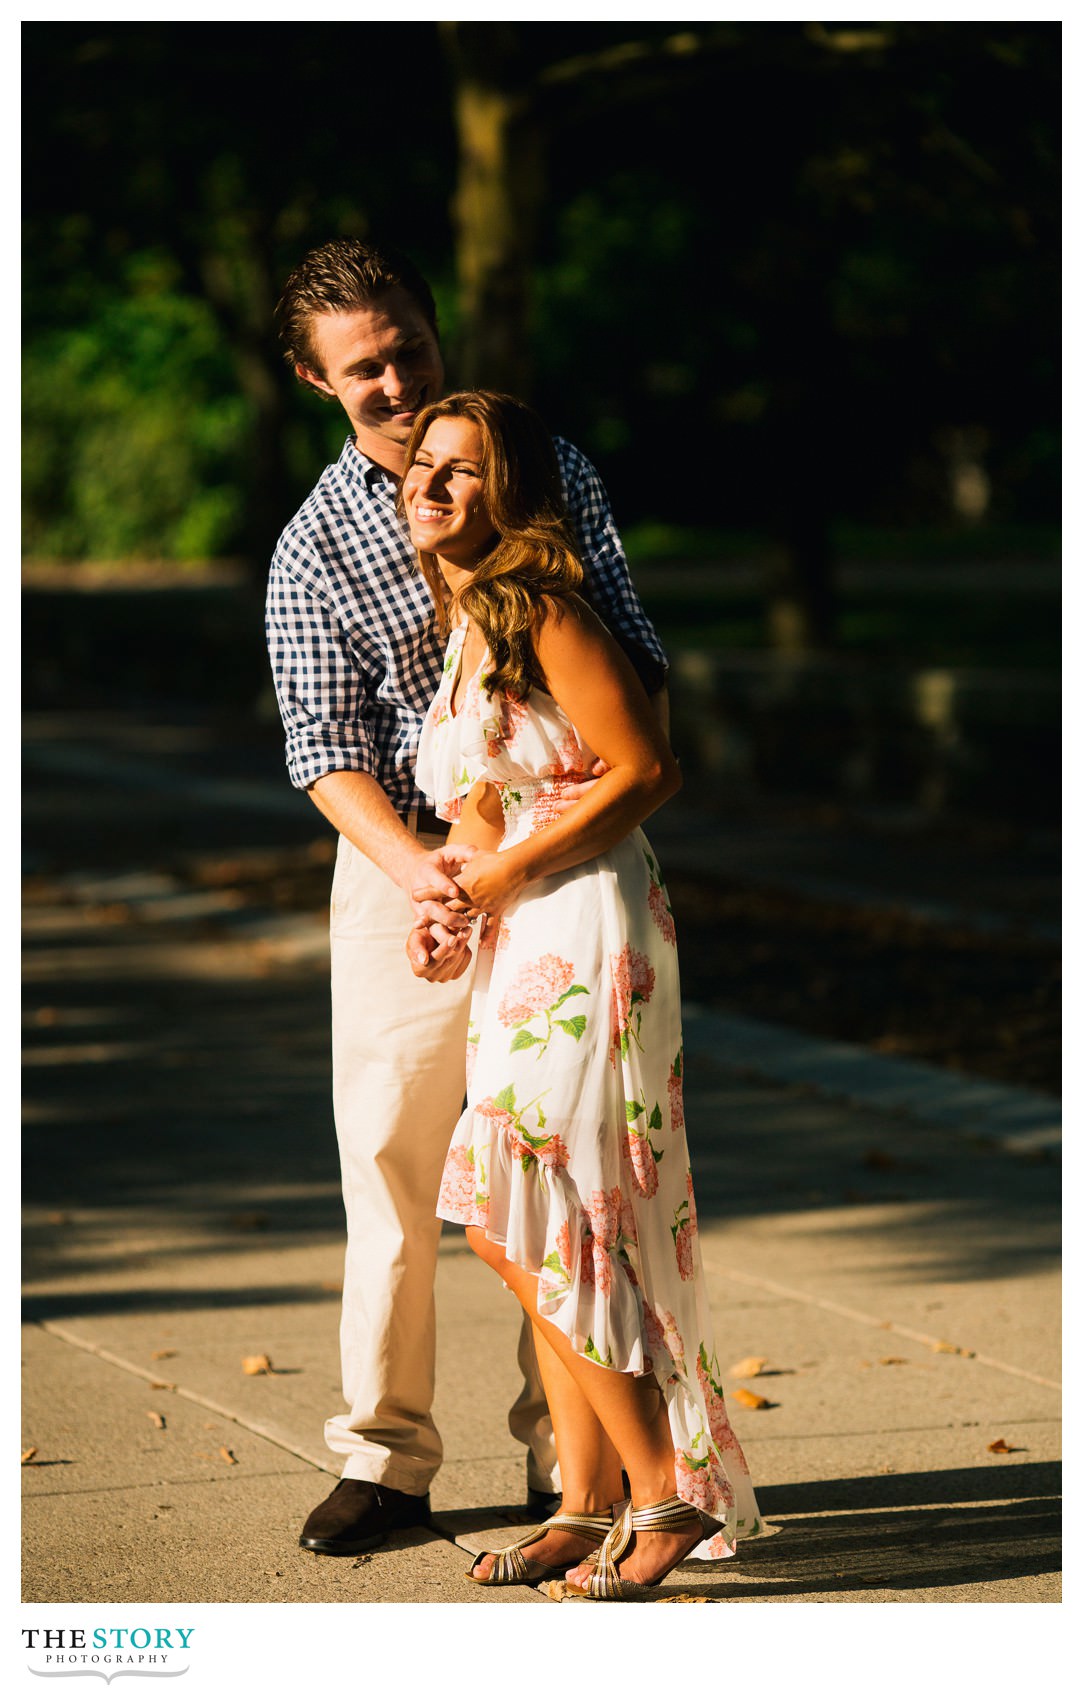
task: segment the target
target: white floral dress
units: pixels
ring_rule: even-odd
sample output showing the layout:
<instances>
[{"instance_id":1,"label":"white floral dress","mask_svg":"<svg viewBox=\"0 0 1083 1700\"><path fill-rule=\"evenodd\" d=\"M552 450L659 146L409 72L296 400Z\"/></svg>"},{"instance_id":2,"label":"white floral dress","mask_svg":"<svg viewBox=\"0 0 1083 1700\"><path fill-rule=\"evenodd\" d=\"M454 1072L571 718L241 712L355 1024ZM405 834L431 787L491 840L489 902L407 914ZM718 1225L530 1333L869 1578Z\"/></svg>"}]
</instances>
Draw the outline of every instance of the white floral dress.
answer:
<instances>
[{"instance_id":1,"label":"white floral dress","mask_svg":"<svg viewBox=\"0 0 1083 1700\"><path fill-rule=\"evenodd\" d=\"M683 1054L675 928L661 874L644 834L638 829L603 856L532 883L479 943L467 1058L468 1102L451 1139L437 1213L448 1221L481 1226L514 1263L539 1275L538 1310L588 1358L621 1372L654 1373L668 1403L679 1495L725 1525L694 1557L727 1557L738 1537L764 1532L743 1453L726 1415L702 1269L682 1101ZM441 684L422 729L416 779L443 819L454 821L475 781L498 785L505 817L504 850L553 820L552 803L566 785L588 776L595 757L551 696L536 688L525 702L485 691L483 665L465 687L457 714L451 711L466 625L451 633Z\"/></svg>"}]
</instances>

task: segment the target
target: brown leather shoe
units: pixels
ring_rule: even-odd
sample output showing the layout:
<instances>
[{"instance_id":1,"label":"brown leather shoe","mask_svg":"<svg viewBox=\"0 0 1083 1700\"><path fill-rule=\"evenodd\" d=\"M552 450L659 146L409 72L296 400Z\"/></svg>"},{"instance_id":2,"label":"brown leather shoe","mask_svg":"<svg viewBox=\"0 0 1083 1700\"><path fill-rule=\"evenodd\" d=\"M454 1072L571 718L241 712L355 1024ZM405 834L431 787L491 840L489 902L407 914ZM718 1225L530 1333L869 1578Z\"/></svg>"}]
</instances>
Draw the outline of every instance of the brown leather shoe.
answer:
<instances>
[{"instance_id":1,"label":"brown leather shoe","mask_svg":"<svg viewBox=\"0 0 1083 1700\"><path fill-rule=\"evenodd\" d=\"M300 1546L319 1553L343 1556L355 1555L378 1547L392 1530L428 1525L430 1518L429 1495L413 1496L378 1484L343 1477L328 1497L314 1509L307 1519L299 1539Z\"/></svg>"}]
</instances>

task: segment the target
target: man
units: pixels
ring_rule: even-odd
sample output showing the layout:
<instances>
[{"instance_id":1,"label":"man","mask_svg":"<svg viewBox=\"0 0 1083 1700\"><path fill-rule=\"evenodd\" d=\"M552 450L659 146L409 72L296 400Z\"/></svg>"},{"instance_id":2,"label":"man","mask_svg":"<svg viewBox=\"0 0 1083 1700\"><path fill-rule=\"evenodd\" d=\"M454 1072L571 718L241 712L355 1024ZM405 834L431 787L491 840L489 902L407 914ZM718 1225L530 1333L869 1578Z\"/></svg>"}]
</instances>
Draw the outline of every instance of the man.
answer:
<instances>
[{"instance_id":1,"label":"man","mask_svg":"<svg viewBox=\"0 0 1083 1700\"><path fill-rule=\"evenodd\" d=\"M446 831L415 787L413 767L422 720L439 681L443 654L429 594L395 504L406 442L419 409L440 396L444 378L432 291L405 256L346 239L313 250L291 274L276 312L286 358L300 381L343 406L353 432L280 538L271 569L267 603L268 639L292 782L305 791L341 834L331 901L333 1096L348 1224L341 1332L343 1391L349 1409L325 1423L326 1444L346 1457L341 1482L305 1523L300 1545L322 1553L355 1554L379 1545L390 1530L428 1521L428 1488L443 1456L432 1416L435 1338L434 1285L439 1228L435 1205L444 1157L463 1100L470 975L428 984L414 975L405 953L406 932L420 920L434 962L466 925L455 880L470 851L442 847ZM603 487L586 457L557 439L567 498L596 607L633 659L649 692L663 699L665 657L635 595ZM518 1355L526 1384L508 1419L513 1433L528 1446L527 1497L546 1502L559 1486L552 1432L526 1327ZM429 888L445 899L415 903L410 893Z\"/></svg>"}]
</instances>

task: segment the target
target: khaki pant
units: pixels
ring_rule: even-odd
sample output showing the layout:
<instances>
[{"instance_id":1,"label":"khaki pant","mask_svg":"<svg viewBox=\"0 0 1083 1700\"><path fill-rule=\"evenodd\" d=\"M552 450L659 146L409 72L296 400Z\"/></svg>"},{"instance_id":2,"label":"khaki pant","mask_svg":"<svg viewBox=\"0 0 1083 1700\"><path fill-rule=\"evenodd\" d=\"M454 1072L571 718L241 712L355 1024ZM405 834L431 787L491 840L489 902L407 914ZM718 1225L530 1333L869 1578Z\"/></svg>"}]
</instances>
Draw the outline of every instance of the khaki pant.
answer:
<instances>
[{"instance_id":1,"label":"khaki pant","mask_svg":"<svg viewBox=\"0 0 1083 1700\"><path fill-rule=\"evenodd\" d=\"M434 1285L440 1225L435 1209L444 1159L465 1092L465 1053L471 973L442 986L415 979L404 952L413 913L404 892L345 838L340 838L331 902L332 1009L334 1105L348 1227L340 1340L344 1397L349 1409L324 1425L327 1447L345 1455L343 1476L376 1482L413 1495L426 1494L442 1458L442 1444L431 1415L434 1381L435 1333ZM510 1431L528 1447L528 1482L533 1489L553 1490L559 1478L548 1413L537 1372L529 1326L525 1320L518 1358L526 1383L509 1416Z\"/></svg>"}]
</instances>

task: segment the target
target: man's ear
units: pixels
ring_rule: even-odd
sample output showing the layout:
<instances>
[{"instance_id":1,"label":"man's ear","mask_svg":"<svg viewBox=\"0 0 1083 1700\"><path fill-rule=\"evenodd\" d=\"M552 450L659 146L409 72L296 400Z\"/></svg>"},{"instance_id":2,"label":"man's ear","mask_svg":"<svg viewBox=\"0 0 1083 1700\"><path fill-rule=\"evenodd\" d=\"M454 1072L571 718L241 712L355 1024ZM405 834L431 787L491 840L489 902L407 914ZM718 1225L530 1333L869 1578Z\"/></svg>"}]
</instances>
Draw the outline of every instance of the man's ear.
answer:
<instances>
[{"instance_id":1,"label":"man's ear","mask_svg":"<svg viewBox=\"0 0 1083 1700\"><path fill-rule=\"evenodd\" d=\"M329 397L335 398L335 392L316 371L302 363L298 362L295 366L295 374L300 381L318 390Z\"/></svg>"}]
</instances>

